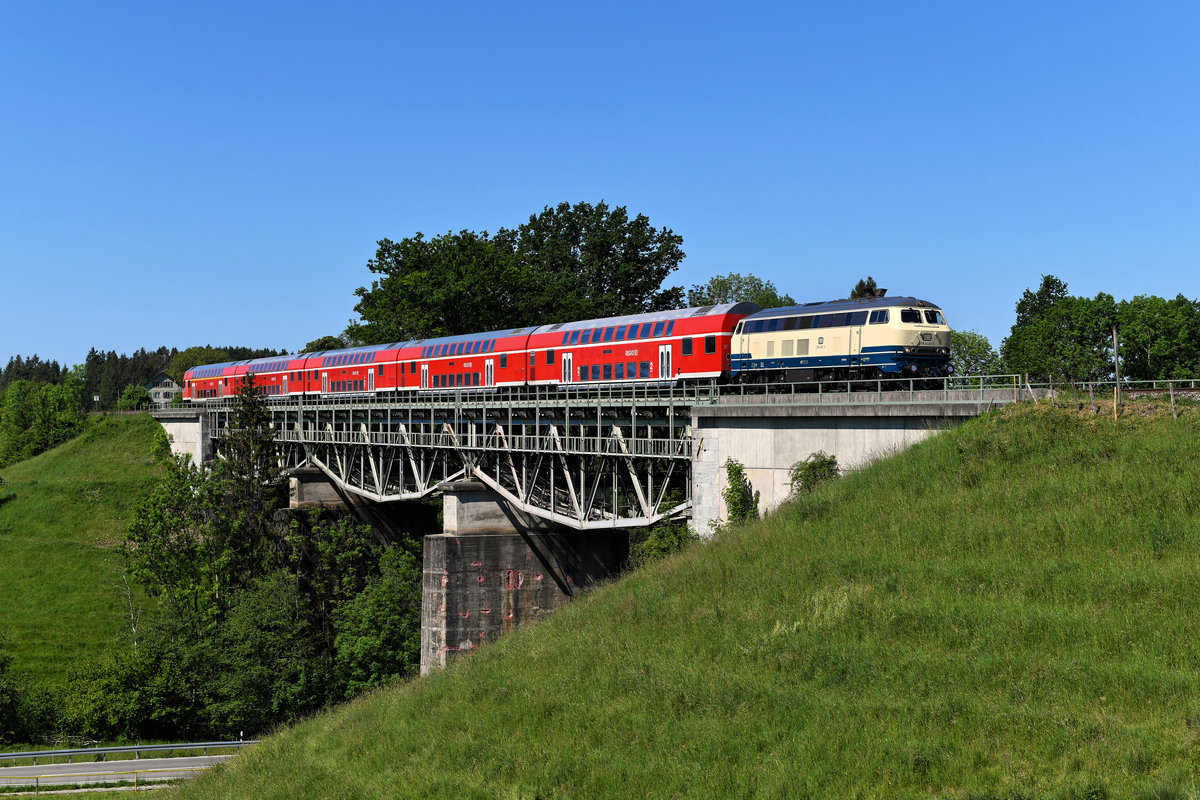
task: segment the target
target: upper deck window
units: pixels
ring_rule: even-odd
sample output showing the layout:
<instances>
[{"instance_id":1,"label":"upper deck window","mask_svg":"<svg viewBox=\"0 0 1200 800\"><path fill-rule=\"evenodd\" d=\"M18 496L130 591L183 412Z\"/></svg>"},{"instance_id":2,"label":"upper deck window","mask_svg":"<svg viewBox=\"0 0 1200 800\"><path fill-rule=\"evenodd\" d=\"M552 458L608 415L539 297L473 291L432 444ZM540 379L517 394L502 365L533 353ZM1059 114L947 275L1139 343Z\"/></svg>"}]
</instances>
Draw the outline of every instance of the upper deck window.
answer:
<instances>
[{"instance_id":1,"label":"upper deck window","mask_svg":"<svg viewBox=\"0 0 1200 800\"><path fill-rule=\"evenodd\" d=\"M655 338L663 336L663 331L665 326L665 322L661 321L654 324L653 335Z\"/></svg>"}]
</instances>

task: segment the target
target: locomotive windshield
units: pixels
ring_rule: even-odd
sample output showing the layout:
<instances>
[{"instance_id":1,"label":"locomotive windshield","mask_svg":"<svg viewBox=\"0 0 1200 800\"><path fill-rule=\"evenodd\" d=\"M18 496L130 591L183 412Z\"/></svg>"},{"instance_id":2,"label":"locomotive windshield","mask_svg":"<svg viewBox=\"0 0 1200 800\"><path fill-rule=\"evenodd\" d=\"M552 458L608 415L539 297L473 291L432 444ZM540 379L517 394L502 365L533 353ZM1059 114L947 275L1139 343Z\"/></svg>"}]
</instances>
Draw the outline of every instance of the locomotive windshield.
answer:
<instances>
[{"instance_id":1,"label":"locomotive windshield","mask_svg":"<svg viewBox=\"0 0 1200 800\"><path fill-rule=\"evenodd\" d=\"M927 323L931 324L944 325L946 324L941 312L935 309L927 309L925 312L925 318Z\"/></svg>"}]
</instances>

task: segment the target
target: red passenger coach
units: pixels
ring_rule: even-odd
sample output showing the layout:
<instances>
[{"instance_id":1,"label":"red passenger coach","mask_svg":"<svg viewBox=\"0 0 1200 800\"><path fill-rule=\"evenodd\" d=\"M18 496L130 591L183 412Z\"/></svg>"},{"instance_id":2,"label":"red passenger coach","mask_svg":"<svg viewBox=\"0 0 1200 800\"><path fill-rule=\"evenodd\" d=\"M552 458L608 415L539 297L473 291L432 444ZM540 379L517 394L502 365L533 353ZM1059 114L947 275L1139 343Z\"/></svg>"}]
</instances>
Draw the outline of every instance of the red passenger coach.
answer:
<instances>
[{"instance_id":1,"label":"red passenger coach","mask_svg":"<svg viewBox=\"0 0 1200 800\"><path fill-rule=\"evenodd\" d=\"M539 327L529 336L530 384L600 383L662 381L720 377L728 374L732 330L739 320L760 308L753 303L735 303L568 323Z\"/></svg>"},{"instance_id":2,"label":"red passenger coach","mask_svg":"<svg viewBox=\"0 0 1200 800\"><path fill-rule=\"evenodd\" d=\"M412 358L412 366L420 370L419 376L409 375L412 388L431 390L523 385L526 379L524 360L527 338L533 328L521 328L466 335L425 339L411 343L406 351Z\"/></svg>"},{"instance_id":3,"label":"red passenger coach","mask_svg":"<svg viewBox=\"0 0 1200 800\"><path fill-rule=\"evenodd\" d=\"M421 340L196 367L185 374L184 398L193 402L232 397L242 376L252 373L259 392L267 396L372 394L387 391L430 391L586 383L658 382L729 377L732 330L742 318L760 309L753 303L736 303Z\"/></svg>"}]
</instances>

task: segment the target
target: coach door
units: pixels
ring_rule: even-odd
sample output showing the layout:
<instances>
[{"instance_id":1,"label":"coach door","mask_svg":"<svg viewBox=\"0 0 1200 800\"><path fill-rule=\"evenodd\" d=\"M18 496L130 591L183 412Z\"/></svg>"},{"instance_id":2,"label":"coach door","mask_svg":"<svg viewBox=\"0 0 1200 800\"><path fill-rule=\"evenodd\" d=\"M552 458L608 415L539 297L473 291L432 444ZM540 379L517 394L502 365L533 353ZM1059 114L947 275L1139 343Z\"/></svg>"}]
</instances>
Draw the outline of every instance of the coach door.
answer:
<instances>
[{"instance_id":1,"label":"coach door","mask_svg":"<svg viewBox=\"0 0 1200 800\"><path fill-rule=\"evenodd\" d=\"M326 395L329 391L329 381L327 372L321 372L321 392Z\"/></svg>"},{"instance_id":2,"label":"coach door","mask_svg":"<svg viewBox=\"0 0 1200 800\"><path fill-rule=\"evenodd\" d=\"M571 352L564 352L561 360L562 368L562 374L561 383L571 383L573 380L573 360Z\"/></svg>"},{"instance_id":3,"label":"coach door","mask_svg":"<svg viewBox=\"0 0 1200 800\"><path fill-rule=\"evenodd\" d=\"M288 387L288 375L285 373L282 377L282 394L285 395L289 394Z\"/></svg>"},{"instance_id":4,"label":"coach door","mask_svg":"<svg viewBox=\"0 0 1200 800\"><path fill-rule=\"evenodd\" d=\"M670 344L659 346L659 375L660 379L669 379L673 377L672 364L672 349Z\"/></svg>"},{"instance_id":5,"label":"coach door","mask_svg":"<svg viewBox=\"0 0 1200 800\"><path fill-rule=\"evenodd\" d=\"M369 392L375 392L375 381L376 373L374 368L368 366L367 375L368 376L367 383L367 388Z\"/></svg>"},{"instance_id":6,"label":"coach door","mask_svg":"<svg viewBox=\"0 0 1200 800\"><path fill-rule=\"evenodd\" d=\"M422 389L429 389L429 367L427 363L423 363L421 366L421 376L420 385Z\"/></svg>"},{"instance_id":7,"label":"coach door","mask_svg":"<svg viewBox=\"0 0 1200 800\"><path fill-rule=\"evenodd\" d=\"M494 365L494 359L485 359L485 386L490 387L495 386Z\"/></svg>"}]
</instances>

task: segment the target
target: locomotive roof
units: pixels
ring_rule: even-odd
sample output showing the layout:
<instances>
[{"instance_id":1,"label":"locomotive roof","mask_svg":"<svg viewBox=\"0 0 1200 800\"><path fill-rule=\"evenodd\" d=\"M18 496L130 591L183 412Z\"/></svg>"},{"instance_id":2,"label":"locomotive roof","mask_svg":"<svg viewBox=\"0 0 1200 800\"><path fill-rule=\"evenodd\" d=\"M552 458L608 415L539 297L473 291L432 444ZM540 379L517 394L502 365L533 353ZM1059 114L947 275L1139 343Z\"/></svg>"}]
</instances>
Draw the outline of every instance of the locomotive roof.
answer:
<instances>
[{"instance_id":1,"label":"locomotive roof","mask_svg":"<svg viewBox=\"0 0 1200 800\"><path fill-rule=\"evenodd\" d=\"M799 305L766 309L750 315L750 319L760 319L802 315L851 311L888 307L909 306L941 308L931 302L911 297L867 297L808 303Z\"/></svg>"}]
</instances>

